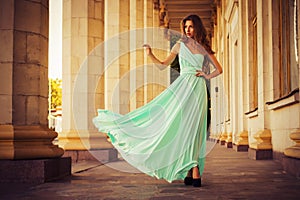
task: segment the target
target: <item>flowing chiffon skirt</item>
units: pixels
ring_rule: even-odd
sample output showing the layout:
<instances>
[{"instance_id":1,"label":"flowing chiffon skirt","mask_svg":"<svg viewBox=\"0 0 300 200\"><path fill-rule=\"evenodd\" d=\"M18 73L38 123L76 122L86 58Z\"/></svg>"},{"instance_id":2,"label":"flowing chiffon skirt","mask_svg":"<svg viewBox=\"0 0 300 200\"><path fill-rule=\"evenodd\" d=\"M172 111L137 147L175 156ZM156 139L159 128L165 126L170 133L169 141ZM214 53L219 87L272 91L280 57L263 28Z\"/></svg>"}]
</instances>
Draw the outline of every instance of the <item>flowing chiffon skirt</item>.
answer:
<instances>
[{"instance_id":1,"label":"flowing chiffon skirt","mask_svg":"<svg viewBox=\"0 0 300 200\"><path fill-rule=\"evenodd\" d=\"M121 115L107 110L99 109L98 116L93 119L93 122L100 132L107 133L111 140L112 144L127 162L142 172L160 179L164 179L170 182L184 179L187 173L192 167L199 166L200 176L203 172L205 159L207 122L207 90L204 78L195 76L195 71L189 72L188 70L180 75L168 88L146 105L124 115Z\"/></svg>"}]
</instances>

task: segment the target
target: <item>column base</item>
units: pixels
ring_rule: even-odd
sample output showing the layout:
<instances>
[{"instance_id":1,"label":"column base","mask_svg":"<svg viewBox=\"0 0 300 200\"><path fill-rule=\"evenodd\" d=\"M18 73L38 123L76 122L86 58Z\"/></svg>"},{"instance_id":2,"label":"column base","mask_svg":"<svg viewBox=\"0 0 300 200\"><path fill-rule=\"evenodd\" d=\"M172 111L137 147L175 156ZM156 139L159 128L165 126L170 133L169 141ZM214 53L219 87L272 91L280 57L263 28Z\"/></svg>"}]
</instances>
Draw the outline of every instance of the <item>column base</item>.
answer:
<instances>
[{"instance_id":1,"label":"column base","mask_svg":"<svg viewBox=\"0 0 300 200\"><path fill-rule=\"evenodd\" d=\"M249 145L239 145L233 144L233 149L238 152L247 152L248 151Z\"/></svg>"},{"instance_id":2,"label":"column base","mask_svg":"<svg viewBox=\"0 0 300 200\"><path fill-rule=\"evenodd\" d=\"M248 148L248 157L249 159L258 160L265 160L272 159L273 157L272 149L258 149Z\"/></svg>"},{"instance_id":3,"label":"column base","mask_svg":"<svg viewBox=\"0 0 300 200\"><path fill-rule=\"evenodd\" d=\"M37 184L51 181L63 178L71 175L71 157L66 157L64 158L43 159L27 160L0 160L0 183L33 183Z\"/></svg>"},{"instance_id":4,"label":"column base","mask_svg":"<svg viewBox=\"0 0 300 200\"><path fill-rule=\"evenodd\" d=\"M225 146L225 141L220 140L219 143L219 144L223 146L224 144Z\"/></svg>"},{"instance_id":5,"label":"column base","mask_svg":"<svg viewBox=\"0 0 300 200\"><path fill-rule=\"evenodd\" d=\"M232 148L232 142L225 142L226 149L227 148Z\"/></svg>"},{"instance_id":6,"label":"column base","mask_svg":"<svg viewBox=\"0 0 300 200\"><path fill-rule=\"evenodd\" d=\"M86 150L65 150L65 152L63 156L64 157L68 156L72 158L72 162L77 162L85 160L94 161L98 161L102 163L112 162L118 160L118 153L116 149L112 148L107 148L109 149L104 149Z\"/></svg>"},{"instance_id":7,"label":"column base","mask_svg":"<svg viewBox=\"0 0 300 200\"><path fill-rule=\"evenodd\" d=\"M283 167L284 169L287 173L297 177L298 178L300 178L300 159L292 158L284 156L282 162Z\"/></svg>"}]
</instances>

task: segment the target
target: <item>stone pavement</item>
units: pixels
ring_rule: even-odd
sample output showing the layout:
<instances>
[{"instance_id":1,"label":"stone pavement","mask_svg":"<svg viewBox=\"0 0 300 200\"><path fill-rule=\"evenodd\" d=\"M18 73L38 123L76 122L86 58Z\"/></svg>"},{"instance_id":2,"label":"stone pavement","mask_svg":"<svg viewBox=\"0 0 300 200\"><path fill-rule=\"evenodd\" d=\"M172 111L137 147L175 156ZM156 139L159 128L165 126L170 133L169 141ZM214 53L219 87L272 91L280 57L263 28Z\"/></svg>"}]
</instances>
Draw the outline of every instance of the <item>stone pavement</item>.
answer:
<instances>
[{"instance_id":1,"label":"stone pavement","mask_svg":"<svg viewBox=\"0 0 300 200\"><path fill-rule=\"evenodd\" d=\"M174 200L179 199L242 199L284 199L288 200L293 199L300 199L300 180L285 173L282 169L280 163L272 160L249 160L246 152L235 152L234 150L226 148L217 144L207 157L207 160L203 177L203 186L200 188L195 188L191 186L184 186L181 180L173 183L168 183L163 180L158 180L152 177L139 173L123 161L111 163L107 166L96 162L83 162L75 164L72 169L73 175L62 180L37 185L3 184L0 185L0 199L63 199L77 200L86 199L149 199L153 200L166 199ZM122 169L123 171L115 169Z\"/></svg>"}]
</instances>

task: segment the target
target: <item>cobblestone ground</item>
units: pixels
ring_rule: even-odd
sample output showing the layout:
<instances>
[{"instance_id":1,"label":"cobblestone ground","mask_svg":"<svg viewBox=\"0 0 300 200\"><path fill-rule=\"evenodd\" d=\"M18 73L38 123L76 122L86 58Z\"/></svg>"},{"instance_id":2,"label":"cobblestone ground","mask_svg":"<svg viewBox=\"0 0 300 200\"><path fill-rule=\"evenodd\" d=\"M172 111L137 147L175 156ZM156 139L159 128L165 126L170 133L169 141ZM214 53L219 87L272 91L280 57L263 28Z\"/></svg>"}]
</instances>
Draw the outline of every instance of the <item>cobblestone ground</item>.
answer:
<instances>
[{"instance_id":1,"label":"cobblestone ground","mask_svg":"<svg viewBox=\"0 0 300 200\"><path fill-rule=\"evenodd\" d=\"M180 180L170 184L163 180L159 180L137 172L129 166L123 161L111 163L110 167L93 162L82 162L73 166L73 175L63 180L36 185L25 185L9 184L1 185L0 199L68 199L72 200L79 199L142 199L161 200L170 199L170 200L183 199L281 199L287 200L294 199L300 199L300 180L285 173L279 163L272 160L257 161L248 159L246 152L235 152L234 150L226 148L217 144L207 157L207 160L203 177L203 186L200 188L195 188L191 186L185 186ZM121 168L132 173L122 172L115 168Z\"/></svg>"}]
</instances>

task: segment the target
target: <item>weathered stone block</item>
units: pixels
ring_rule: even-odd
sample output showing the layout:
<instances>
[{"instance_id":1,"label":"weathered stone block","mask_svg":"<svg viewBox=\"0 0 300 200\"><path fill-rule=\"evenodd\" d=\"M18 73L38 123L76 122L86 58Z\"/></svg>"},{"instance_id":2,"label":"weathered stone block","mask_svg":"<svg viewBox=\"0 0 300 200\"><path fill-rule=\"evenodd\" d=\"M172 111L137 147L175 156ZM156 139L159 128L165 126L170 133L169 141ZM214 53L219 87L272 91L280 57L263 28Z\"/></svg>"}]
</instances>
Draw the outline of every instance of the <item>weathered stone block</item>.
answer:
<instances>
[{"instance_id":1,"label":"weathered stone block","mask_svg":"<svg viewBox=\"0 0 300 200\"><path fill-rule=\"evenodd\" d=\"M14 96L13 97L13 123L16 125L22 125L26 124L26 111L25 113L26 107L24 106L26 101L26 96L20 95L16 95Z\"/></svg>"},{"instance_id":2,"label":"weathered stone block","mask_svg":"<svg viewBox=\"0 0 300 200\"><path fill-rule=\"evenodd\" d=\"M259 149L248 148L248 158L256 160L265 160L272 159L273 157L272 149L268 149L264 150L263 148L263 150Z\"/></svg>"},{"instance_id":3,"label":"weathered stone block","mask_svg":"<svg viewBox=\"0 0 300 200\"><path fill-rule=\"evenodd\" d=\"M225 142L226 149L227 148L232 148L232 142Z\"/></svg>"},{"instance_id":4,"label":"weathered stone block","mask_svg":"<svg viewBox=\"0 0 300 200\"><path fill-rule=\"evenodd\" d=\"M48 159L26 160L0 160L0 182L15 183L17 182L22 183L42 183L59 179L71 175L71 157L65 157L63 158Z\"/></svg>"},{"instance_id":5,"label":"weathered stone block","mask_svg":"<svg viewBox=\"0 0 300 200\"><path fill-rule=\"evenodd\" d=\"M25 32L19 31L15 31L14 34L14 52L13 50L14 60L15 62L24 63L27 61L27 56L26 47L27 49L26 38L27 34Z\"/></svg>"},{"instance_id":6,"label":"weathered stone block","mask_svg":"<svg viewBox=\"0 0 300 200\"><path fill-rule=\"evenodd\" d=\"M34 34L31 34L27 35L27 62L35 64L41 64L41 59L40 61L41 55L41 41L42 39L40 35Z\"/></svg>"},{"instance_id":7,"label":"weathered stone block","mask_svg":"<svg viewBox=\"0 0 300 200\"><path fill-rule=\"evenodd\" d=\"M41 6L40 20L41 26L40 32L42 36L43 35L46 38L48 38L49 28L49 13L48 2L43 2L48 6Z\"/></svg>"},{"instance_id":8,"label":"weathered stone block","mask_svg":"<svg viewBox=\"0 0 300 200\"><path fill-rule=\"evenodd\" d=\"M89 1L88 4L88 12L87 15L88 13L88 18L95 18L95 1Z\"/></svg>"},{"instance_id":9,"label":"weathered stone block","mask_svg":"<svg viewBox=\"0 0 300 200\"><path fill-rule=\"evenodd\" d=\"M13 13L14 7L14 1L10 0L9 1L5 0L7 1L0 1L0 10L1 16L5 16L4 17L0 17L0 29L11 29L13 28L14 20L14 11Z\"/></svg>"},{"instance_id":10,"label":"weathered stone block","mask_svg":"<svg viewBox=\"0 0 300 200\"><path fill-rule=\"evenodd\" d=\"M42 98L43 97L47 98L49 94L49 88L48 73L48 69L45 67L40 66L39 73L40 71L39 82L39 94Z\"/></svg>"},{"instance_id":11,"label":"weathered stone block","mask_svg":"<svg viewBox=\"0 0 300 200\"><path fill-rule=\"evenodd\" d=\"M103 21L104 17L104 3L102 2L95 2L94 11L94 17L97 19L102 19Z\"/></svg>"},{"instance_id":12,"label":"weathered stone block","mask_svg":"<svg viewBox=\"0 0 300 200\"><path fill-rule=\"evenodd\" d=\"M13 76L12 78L13 70L12 72L13 67L11 66L14 64L10 63L0 63L0 81L1 79L0 88L0 94L5 95L12 95L12 86L13 88L12 82Z\"/></svg>"},{"instance_id":13,"label":"weathered stone block","mask_svg":"<svg viewBox=\"0 0 300 200\"><path fill-rule=\"evenodd\" d=\"M12 122L12 96L10 95L1 95L0 93L0 99L1 111L0 120L0 124L11 124Z\"/></svg>"},{"instance_id":14,"label":"weathered stone block","mask_svg":"<svg viewBox=\"0 0 300 200\"><path fill-rule=\"evenodd\" d=\"M234 150L238 152L244 152L248 151L249 146L247 145L235 145L234 143L233 148Z\"/></svg>"},{"instance_id":15,"label":"weathered stone block","mask_svg":"<svg viewBox=\"0 0 300 200\"><path fill-rule=\"evenodd\" d=\"M14 20L16 29L33 33L40 33L41 25L41 19L40 21L41 13L41 4L36 3L31 1L22 0L14 1L15 5L15 16Z\"/></svg>"},{"instance_id":16,"label":"weathered stone block","mask_svg":"<svg viewBox=\"0 0 300 200\"><path fill-rule=\"evenodd\" d=\"M48 68L48 40L46 38L42 37L40 37L40 63L42 66L43 67ZM55 67L57 67L56 65Z\"/></svg>"},{"instance_id":17,"label":"weathered stone block","mask_svg":"<svg viewBox=\"0 0 300 200\"><path fill-rule=\"evenodd\" d=\"M39 123L44 125L48 124L48 98L46 97L40 97L39 100L39 107L38 105L39 111Z\"/></svg>"},{"instance_id":18,"label":"weathered stone block","mask_svg":"<svg viewBox=\"0 0 300 200\"><path fill-rule=\"evenodd\" d=\"M93 19L89 19L88 22L88 30L89 36L94 37L99 37L101 35L102 23L100 20Z\"/></svg>"},{"instance_id":19,"label":"weathered stone block","mask_svg":"<svg viewBox=\"0 0 300 200\"><path fill-rule=\"evenodd\" d=\"M72 1L71 11L72 17L87 18L88 16L88 1Z\"/></svg>"},{"instance_id":20,"label":"weathered stone block","mask_svg":"<svg viewBox=\"0 0 300 200\"><path fill-rule=\"evenodd\" d=\"M14 67L14 94L21 95L40 95L39 86L40 88L40 81L39 83L40 75L39 66L35 65L27 64L15 64Z\"/></svg>"},{"instance_id":21,"label":"weathered stone block","mask_svg":"<svg viewBox=\"0 0 300 200\"><path fill-rule=\"evenodd\" d=\"M118 153L116 149L110 148L112 149L107 149L89 150L90 151L84 150L66 150L64 154L64 156L70 157L72 158L72 162L77 162L85 160L100 161L98 162L104 163L108 162L115 161L118 159Z\"/></svg>"},{"instance_id":22,"label":"weathered stone block","mask_svg":"<svg viewBox=\"0 0 300 200\"><path fill-rule=\"evenodd\" d=\"M11 30L1 30L0 33L0 42L1 46L0 51L0 61L3 62L12 62L13 60L13 31ZM3 48L4 47L6 48Z\"/></svg>"},{"instance_id":23,"label":"weathered stone block","mask_svg":"<svg viewBox=\"0 0 300 200\"><path fill-rule=\"evenodd\" d=\"M78 30L79 31L78 34L79 34L78 36L87 38L89 34L88 25L89 25L88 22L87 18L79 18L78 23L78 27L79 25ZM73 19L72 20L73 22Z\"/></svg>"},{"instance_id":24,"label":"weathered stone block","mask_svg":"<svg viewBox=\"0 0 300 200\"><path fill-rule=\"evenodd\" d=\"M26 124L38 124L39 122L39 96L28 96L26 102L25 107L26 105Z\"/></svg>"}]
</instances>

